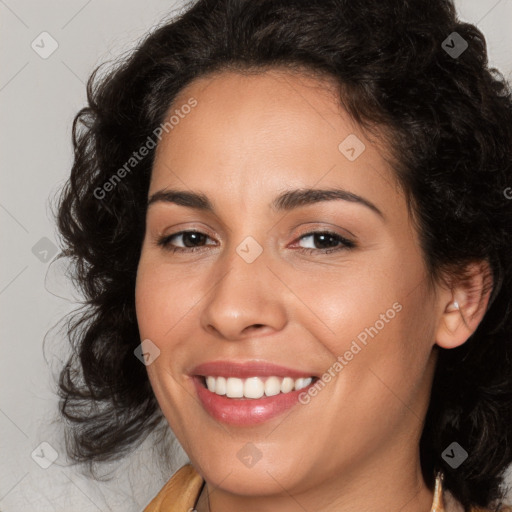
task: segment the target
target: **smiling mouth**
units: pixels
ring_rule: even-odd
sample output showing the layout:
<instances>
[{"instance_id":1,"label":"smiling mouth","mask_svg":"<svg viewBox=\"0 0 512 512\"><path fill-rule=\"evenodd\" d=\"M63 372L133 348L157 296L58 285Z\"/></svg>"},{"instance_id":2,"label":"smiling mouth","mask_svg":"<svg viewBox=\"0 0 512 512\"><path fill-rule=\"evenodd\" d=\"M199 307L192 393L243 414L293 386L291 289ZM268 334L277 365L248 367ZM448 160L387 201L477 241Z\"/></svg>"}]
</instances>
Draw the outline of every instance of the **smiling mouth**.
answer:
<instances>
[{"instance_id":1,"label":"smiling mouth","mask_svg":"<svg viewBox=\"0 0 512 512\"><path fill-rule=\"evenodd\" d=\"M211 393L233 399L257 399L291 393L305 388L315 383L319 378L315 376L298 378L273 376L263 377L256 376L247 378L228 377L218 376L204 376L198 375L199 380L204 388L208 389Z\"/></svg>"}]
</instances>

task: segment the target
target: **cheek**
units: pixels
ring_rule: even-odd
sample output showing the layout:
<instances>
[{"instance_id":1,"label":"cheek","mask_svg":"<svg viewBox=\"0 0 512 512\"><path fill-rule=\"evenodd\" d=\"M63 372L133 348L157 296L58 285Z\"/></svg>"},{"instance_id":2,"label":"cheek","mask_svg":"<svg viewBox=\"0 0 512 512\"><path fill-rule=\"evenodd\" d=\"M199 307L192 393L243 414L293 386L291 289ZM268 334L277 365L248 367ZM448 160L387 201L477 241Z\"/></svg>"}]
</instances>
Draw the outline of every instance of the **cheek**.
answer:
<instances>
[{"instance_id":1,"label":"cheek","mask_svg":"<svg viewBox=\"0 0 512 512\"><path fill-rule=\"evenodd\" d=\"M197 280L190 271L182 270L177 272L175 268L171 271L169 265L150 254L143 252L138 267L135 292L135 298L137 321L141 339L148 339L159 348L159 356L147 369L151 384L159 401L163 405L162 400L172 402L181 396L180 388L184 383L183 367L190 352L198 349L193 339L197 333L197 306L204 294ZM193 324L196 330L190 330Z\"/></svg>"},{"instance_id":2,"label":"cheek","mask_svg":"<svg viewBox=\"0 0 512 512\"><path fill-rule=\"evenodd\" d=\"M433 319L428 317L427 291L423 289L413 295L402 296L389 306L388 300L382 301L379 309L377 300L372 307L373 316L361 315L357 323L352 320L352 335L347 338L343 345L344 368L342 372L343 378L338 383L343 406L354 418L359 418L358 423L367 426L366 434L377 438L384 432L391 432L398 427L400 421L416 421L410 411L421 411L428 401L433 339L435 331Z\"/></svg>"},{"instance_id":3,"label":"cheek","mask_svg":"<svg viewBox=\"0 0 512 512\"><path fill-rule=\"evenodd\" d=\"M166 418L185 449L188 449L185 424L187 423L183 415L188 409L183 403L182 383L178 373L174 370L180 366L182 350L179 345L179 336L175 335L178 329L176 326L189 308L184 302L185 296L170 278L164 267L145 257L143 253L138 267L135 294L136 312L139 331L141 339L149 339L159 348L159 356L150 364L146 368L152 389L159 404Z\"/></svg>"},{"instance_id":4,"label":"cheek","mask_svg":"<svg viewBox=\"0 0 512 512\"><path fill-rule=\"evenodd\" d=\"M166 380L165 376L167 371L171 370L172 364L176 363L176 351L172 341L176 338L171 335L173 327L178 321L181 302L176 300L176 287L167 282L165 274L159 266L145 257L143 253L138 267L135 294L136 313L139 332L141 340L149 340L158 348L159 354L158 358L146 367L151 384L160 404L164 389L159 388ZM172 384L172 380L165 385Z\"/></svg>"},{"instance_id":5,"label":"cheek","mask_svg":"<svg viewBox=\"0 0 512 512\"><path fill-rule=\"evenodd\" d=\"M137 273L135 296L137 320L141 336L156 340L166 340L166 344L172 341L173 337L169 334L191 310L198 299L200 292L194 293L194 277L183 272L170 271L168 266L152 258L142 255Z\"/></svg>"},{"instance_id":6,"label":"cheek","mask_svg":"<svg viewBox=\"0 0 512 512\"><path fill-rule=\"evenodd\" d=\"M372 396L391 397L399 390L412 397L423 380L431 352L435 334L435 320L429 294L421 261L401 266L399 255L395 254L388 260L381 258L371 266L351 266L350 272L340 272L335 276L319 276L315 284L303 282L300 292L309 299L322 322L316 322L317 328L313 328L314 336L330 354L332 362L341 357L343 370L337 373L345 376L334 385L344 388L339 390L350 401L355 397L365 396L370 400ZM381 408L378 400L373 406Z\"/></svg>"},{"instance_id":7,"label":"cheek","mask_svg":"<svg viewBox=\"0 0 512 512\"><path fill-rule=\"evenodd\" d=\"M356 339L363 347L374 339L385 339L393 328L393 324L399 323L403 308L399 277L396 272L396 278L389 280L389 269L385 272L377 267L371 272L351 266L348 271L342 270L335 274L327 275L319 274L314 281L301 283L299 275L297 285L297 295L305 297L318 317L320 328L315 332L316 338L326 344L333 355L339 355L350 349L351 342Z\"/></svg>"}]
</instances>

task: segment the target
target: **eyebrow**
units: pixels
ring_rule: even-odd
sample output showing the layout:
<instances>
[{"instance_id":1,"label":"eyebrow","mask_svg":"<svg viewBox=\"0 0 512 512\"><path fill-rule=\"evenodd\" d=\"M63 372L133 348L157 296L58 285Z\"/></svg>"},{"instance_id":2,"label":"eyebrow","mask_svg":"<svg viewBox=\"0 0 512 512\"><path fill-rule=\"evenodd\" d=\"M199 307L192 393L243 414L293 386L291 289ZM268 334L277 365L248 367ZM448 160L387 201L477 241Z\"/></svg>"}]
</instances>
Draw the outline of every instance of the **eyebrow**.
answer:
<instances>
[{"instance_id":1,"label":"eyebrow","mask_svg":"<svg viewBox=\"0 0 512 512\"><path fill-rule=\"evenodd\" d=\"M386 219L380 209L367 199L348 191L339 188L319 189L304 188L287 191L281 194L274 199L270 206L275 212L288 211L304 206L326 201L341 200L360 204L366 207L378 215L383 219ZM147 205L148 207L153 204L159 202L173 203L179 205L204 211L214 213L214 208L207 196L201 193L179 190L165 189L156 192L150 196Z\"/></svg>"}]
</instances>

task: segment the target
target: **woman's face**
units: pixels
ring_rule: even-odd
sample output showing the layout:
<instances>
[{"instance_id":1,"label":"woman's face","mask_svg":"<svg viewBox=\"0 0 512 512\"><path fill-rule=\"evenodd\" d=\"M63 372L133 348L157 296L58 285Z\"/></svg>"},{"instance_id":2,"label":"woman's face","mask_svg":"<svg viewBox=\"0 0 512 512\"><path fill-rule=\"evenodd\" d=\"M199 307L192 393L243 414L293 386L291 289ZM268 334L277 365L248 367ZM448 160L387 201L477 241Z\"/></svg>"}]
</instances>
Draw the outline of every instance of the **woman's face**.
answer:
<instances>
[{"instance_id":1,"label":"woman's face","mask_svg":"<svg viewBox=\"0 0 512 512\"><path fill-rule=\"evenodd\" d=\"M377 143L371 143L340 107L327 81L274 70L249 76L228 72L196 80L180 93L171 110L180 114L158 145L148 196L147 226L137 275L136 304L141 340L150 340L147 370L155 395L170 425L194 465L217 491L242 495L298 494L341 478L347 483L372 476L370 467L394 471L418 465L417 451L435 363L432 350L442 309L428 285L417 233L411 224L405 200ZM309 192L298 196L297 190L339 190L339 196ZM205 201L166 194L170 191L203 196ZM221 395L204 388L205 377L216 387ZM299 378L317 377L310 384ZM181 108L196 99L194 108Z\"/></svg>"}]
</instances>

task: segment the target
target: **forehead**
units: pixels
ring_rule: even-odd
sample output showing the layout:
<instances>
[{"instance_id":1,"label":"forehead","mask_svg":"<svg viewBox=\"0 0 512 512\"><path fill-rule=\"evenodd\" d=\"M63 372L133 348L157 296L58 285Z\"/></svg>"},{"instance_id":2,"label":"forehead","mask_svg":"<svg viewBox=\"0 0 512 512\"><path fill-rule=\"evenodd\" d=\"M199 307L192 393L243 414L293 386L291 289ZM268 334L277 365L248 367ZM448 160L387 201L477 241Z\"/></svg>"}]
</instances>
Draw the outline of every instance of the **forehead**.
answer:
<instances>
[{"instance_id":1,"label":"forehead","mask_svg":"<svg viewBox=\"0 0 512 512\"><path fill-rule=\"evenodd\" d=\"M276 70L247 74L227 72L201 78L191 83L175 98L168 115L180 110L192 97L198 102L191 114L179 122L160 145L159 150L167 148L169 153L179 151L180 147L194 145L203 152L220 156L228 147L231 155L257 158L248 151L256 151L270 155L276 149L281 156L283 150L304 148L312 142L311 138L334 128L329 118L343 113L338 107L334 94L326 89L330 84L308 77Z\"/></svg>"},{"instance_id":2,"label":"forehead","mask_svg":"<svg viewBox=\"0 0 512 512\"><path fill-rule=\"evenodd\" d=\"M178 185L207 191L215 191L214 196L229 190L231 202L237 199L232 194L237 194L240 201L252 200L263 187L268 191L290 186L312 186L321 180L321 185L365 189L367 195L375 194L380 186L388 186L392 180L387 174L382 145L368 140L354 121L340 106L338 89L332 79L276 69L255 73L223 72L197 79L183 89L173 102L168 113L178 121L169 132L164 134L157 148L149 194L159 189ZM350 160L342 151L346 141L359 143L364 150L356 160ZM182 108L192 100L198 103L193 109Z\"/></svg>"}]
</instances>

